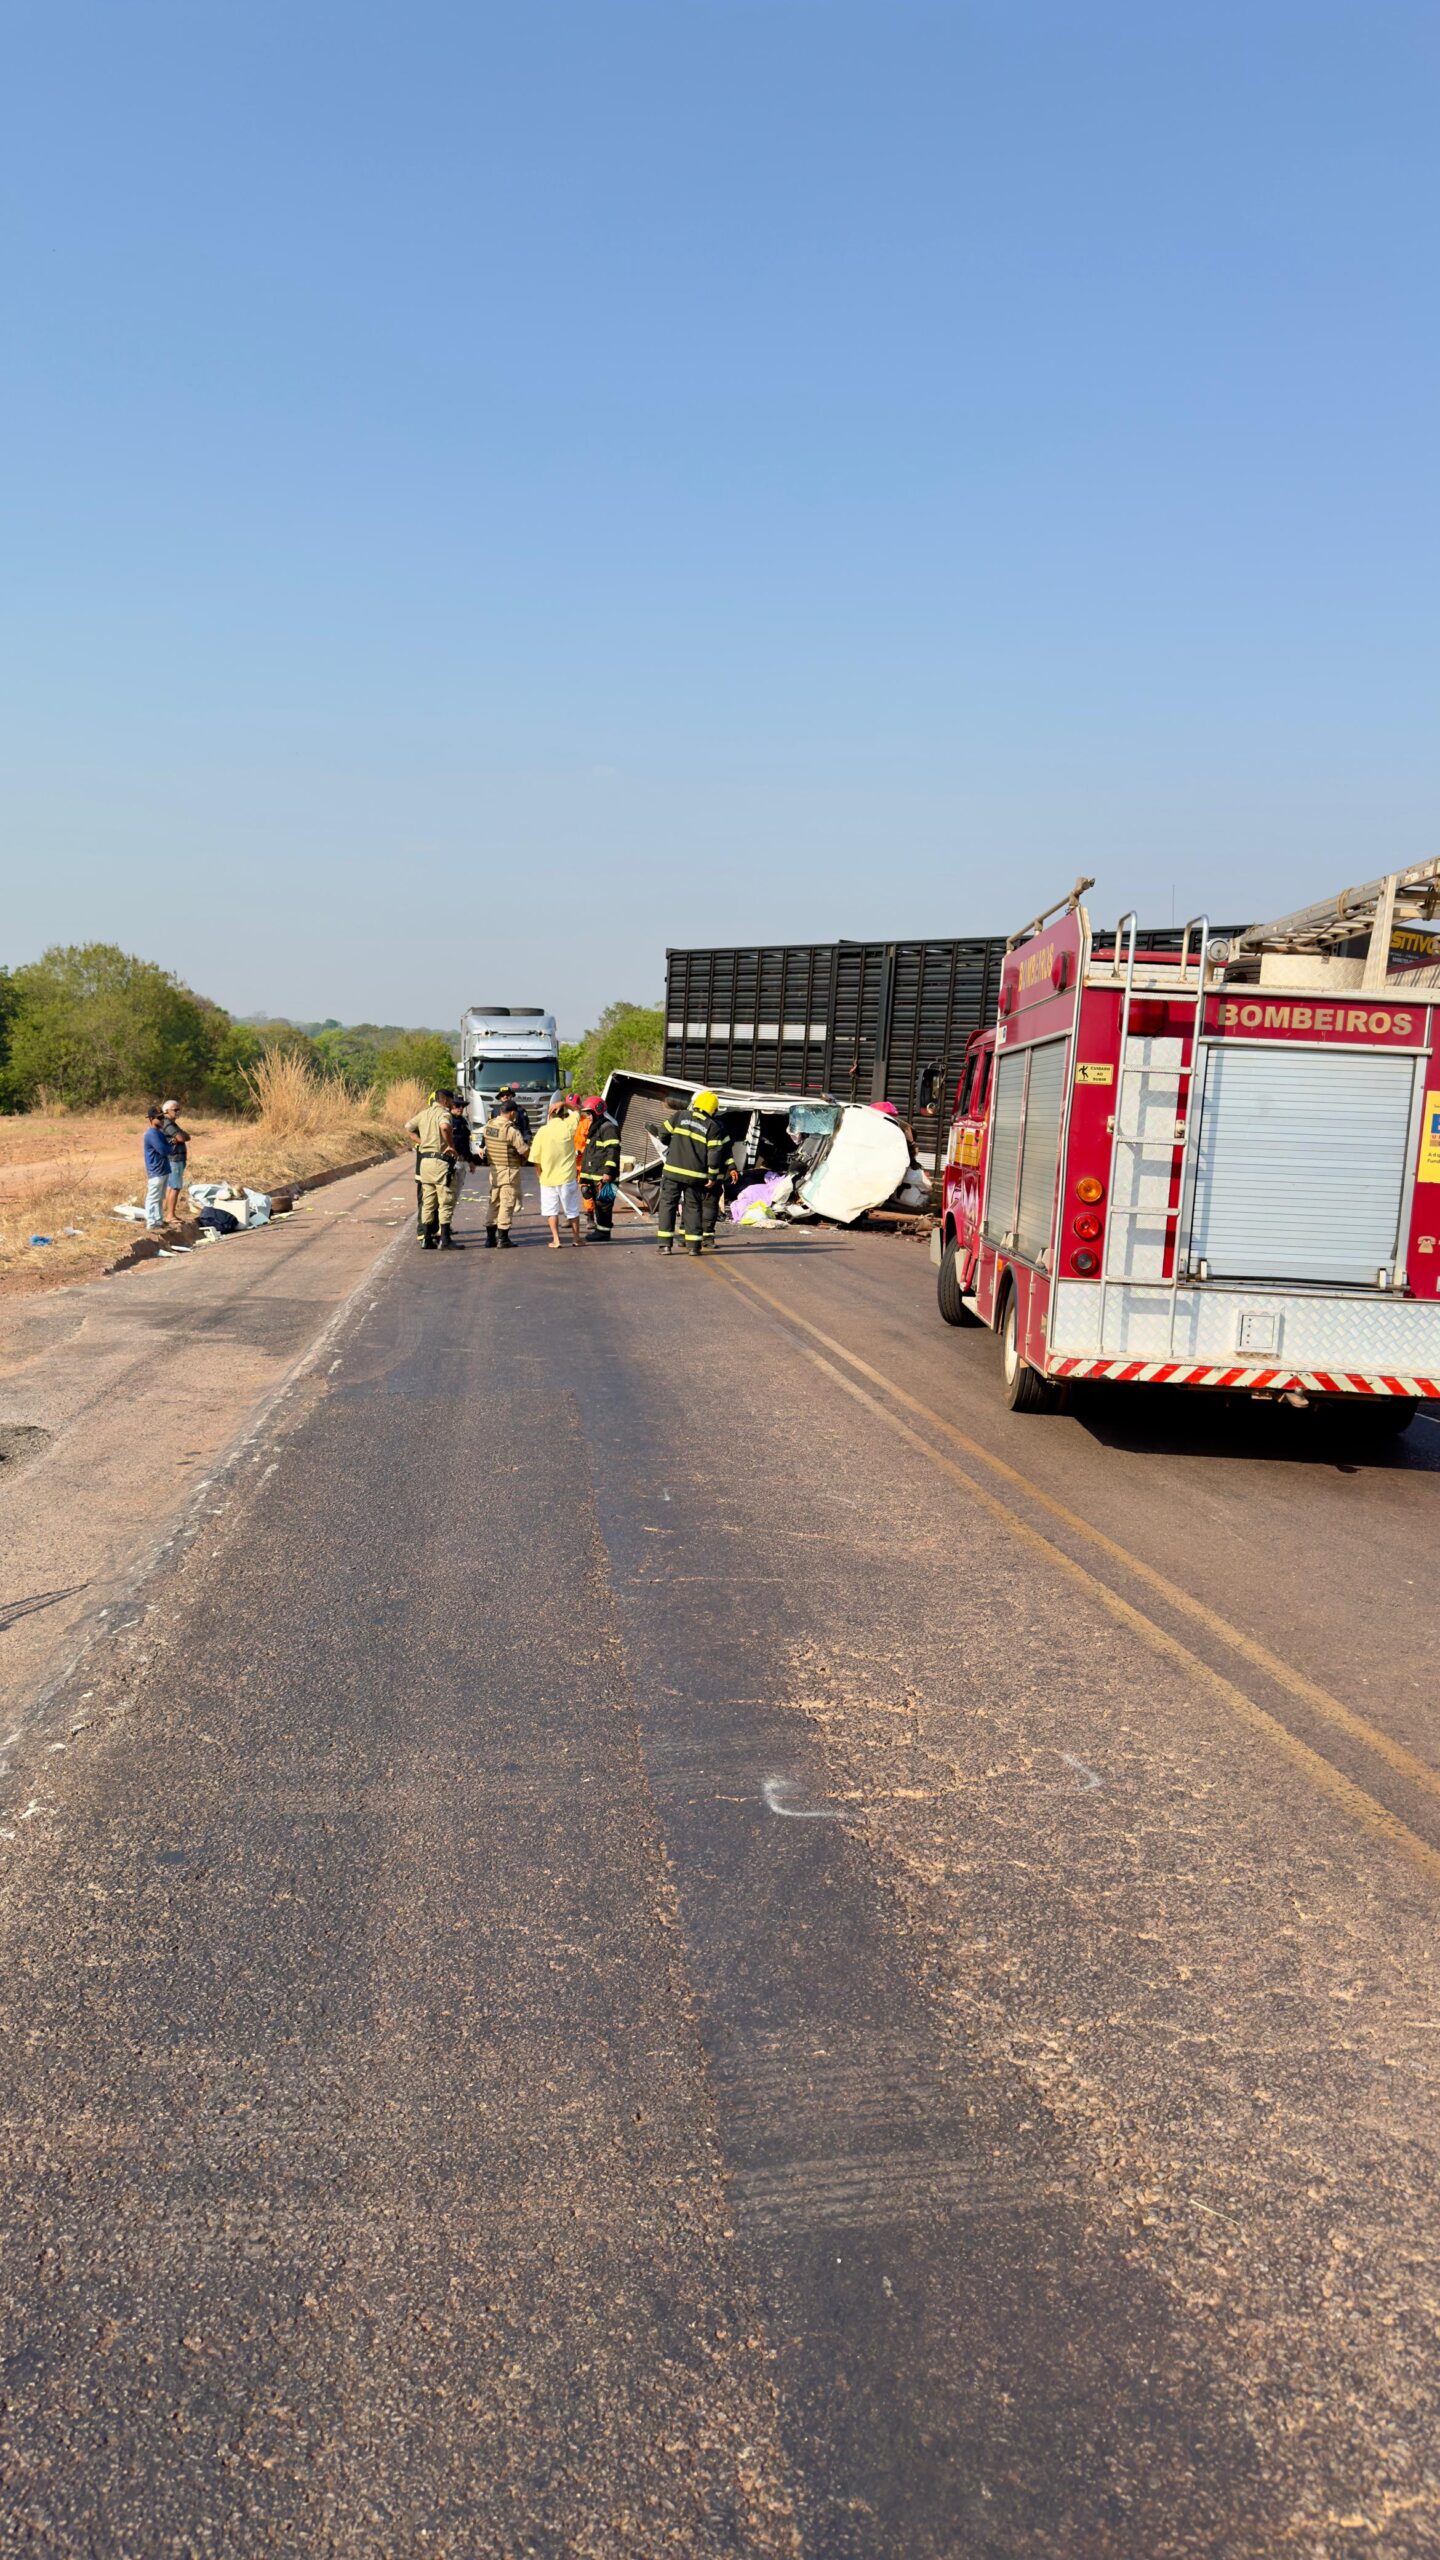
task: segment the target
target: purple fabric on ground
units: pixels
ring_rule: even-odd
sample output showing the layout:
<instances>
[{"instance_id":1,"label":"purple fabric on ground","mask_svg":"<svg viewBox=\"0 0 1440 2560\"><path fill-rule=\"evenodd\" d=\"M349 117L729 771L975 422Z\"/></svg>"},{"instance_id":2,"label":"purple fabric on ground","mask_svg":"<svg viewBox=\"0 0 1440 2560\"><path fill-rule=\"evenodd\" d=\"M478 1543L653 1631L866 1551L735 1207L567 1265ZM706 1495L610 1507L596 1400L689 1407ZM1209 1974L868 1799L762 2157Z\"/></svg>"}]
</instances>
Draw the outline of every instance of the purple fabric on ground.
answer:
<instances>
[{"instance_id":1,"label":"purple fabric on ground","mask_svg":"<svg viewBox=\"0 0 1440 2560\"><path fill-rule=\"evenodd\" d=\"M784 1180L784 1176L776 1174L746 1186L738 1192L730 1205L729 1214L733 1222L739 1223L747 1209L766 1204L772 1199Z\"/></svg>"}]
</instances>

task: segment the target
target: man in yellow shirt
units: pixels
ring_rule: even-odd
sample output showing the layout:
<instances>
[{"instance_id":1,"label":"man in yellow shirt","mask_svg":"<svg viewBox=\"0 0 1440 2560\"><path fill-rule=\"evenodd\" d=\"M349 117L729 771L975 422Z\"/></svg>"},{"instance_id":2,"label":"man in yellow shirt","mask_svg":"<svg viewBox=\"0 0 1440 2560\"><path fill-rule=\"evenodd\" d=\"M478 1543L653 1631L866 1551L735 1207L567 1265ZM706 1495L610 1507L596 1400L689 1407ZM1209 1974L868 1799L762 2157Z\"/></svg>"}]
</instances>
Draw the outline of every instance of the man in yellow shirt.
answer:
<instances>
[{"instance_id":1,"label":"man in yellow shirt","mask_svg":"<svg viewBox=\"0 0 1440 2560\"><path fill-rule=\"evenodd\" d=\"M530 1141L529 1159L539 1178L541 1210L550 1225L550 1249L560 1249L560 1221L562 1214L570 1224L572 1245L578 1247L581 1241L579 1188L577 1176L576 1135L579 1118L562 1096L555 1097L545 1122Z\"/></svg>"}]
</instances>

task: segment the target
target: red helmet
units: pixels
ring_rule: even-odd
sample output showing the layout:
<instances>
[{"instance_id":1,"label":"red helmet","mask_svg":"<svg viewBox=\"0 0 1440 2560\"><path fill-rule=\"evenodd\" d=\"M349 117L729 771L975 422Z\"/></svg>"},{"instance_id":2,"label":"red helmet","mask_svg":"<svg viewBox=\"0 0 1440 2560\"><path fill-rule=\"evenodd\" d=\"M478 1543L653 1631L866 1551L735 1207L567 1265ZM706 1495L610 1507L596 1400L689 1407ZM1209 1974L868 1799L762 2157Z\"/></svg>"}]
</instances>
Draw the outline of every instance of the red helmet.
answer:
<instances>
[{"instance_id":1,"label":"red helmet","mask_svg":"<svg viewBox=\"0 0 1440 2560\"><path fill-rule=\"evenodd\" d=\"M588 1114L600 1113L604 1108L602 1096L592 1095L583 1101L582 1108Z\"/></svg>"}]
</instances>

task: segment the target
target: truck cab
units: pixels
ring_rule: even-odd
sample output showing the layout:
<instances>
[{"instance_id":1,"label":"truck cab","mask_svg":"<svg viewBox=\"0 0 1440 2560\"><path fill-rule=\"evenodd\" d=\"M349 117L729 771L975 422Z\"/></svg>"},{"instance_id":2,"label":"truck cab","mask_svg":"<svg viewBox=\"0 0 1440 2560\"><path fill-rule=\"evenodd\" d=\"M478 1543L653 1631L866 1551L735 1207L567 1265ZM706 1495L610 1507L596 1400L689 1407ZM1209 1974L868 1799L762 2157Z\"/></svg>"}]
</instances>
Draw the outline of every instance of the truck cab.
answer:
<instances>
[{"instance_id":1,"label":"truck cab","mask_svg":"<svg viewBox=\"0 0 1440 2560\"><path fill-rule=\"evenodd\" d=\"M975 1289L980 1245L986 1138L988 1127L997 1029L992 1023L971 1034L956 1095L942 1183L942 1253L939 1292L941 1312L952 1325L977 1321L965 1303Z\"/></svg>"},{"instance_id":2,"label":"truck cab","mask_svg":"<svg viewBox=\"0 0 1440 2560\"><path fill-rule=\"evenodd\" d=\"M533 1126L543 1119L560 1082L559 1049L555 1018L539 1007L490 1006L470 1008L462 1018L458 1077L472 1128L483 1128L502 1088L512 1085Z\"/></svg>"}]
</instances>

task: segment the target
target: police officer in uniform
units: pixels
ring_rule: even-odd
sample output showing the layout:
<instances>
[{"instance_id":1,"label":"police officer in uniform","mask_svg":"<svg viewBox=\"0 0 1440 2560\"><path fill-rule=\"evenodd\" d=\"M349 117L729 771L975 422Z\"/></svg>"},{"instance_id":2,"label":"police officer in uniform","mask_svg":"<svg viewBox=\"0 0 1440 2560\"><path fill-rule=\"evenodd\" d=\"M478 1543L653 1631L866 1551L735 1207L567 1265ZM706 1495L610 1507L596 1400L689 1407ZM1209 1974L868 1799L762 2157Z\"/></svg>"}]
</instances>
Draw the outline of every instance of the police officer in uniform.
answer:
<instances>
[{"instance_id":1,"label":"police officer in uniform","mask_svg":"<svg viewBox=\"0 0 1440 2560\"><path fill-rule=\"evenodd\" d=\"M533 1133L528 1114L518 1100L517 1089L512 1083L499 1089L496 1095L494 1108L498 1111L508 1110L512 1113L520 1135L527 1148Z\"/></svg>"},{"instance_id":2,"label":"police officer in uniform","mask_svg":"<svg viewBox=\"0 0 1440 2560\"><path fill-rule=\"evenodd\" d=\"M489 1198L487 1210L486 1247L509 1247L512 1242L510 1228L521 1206L521 1166L528 1154L528 1145L519 1125L521 1116L515 1104L500 1097L485 1123L481 1140L483 1155L489 1169Z\"/></svg>"},{"instance_id":3,"label":"police officer in uniform","mask_svg":"<svg viewBox=\"0 0 1440 2560\"><path fill-rule=\"evenodd\" d=\"M673 1251L677 1223L682 1221L686 1252L697 1260L702 1250L704 1202L706 1183L723 1181L723 1155L729 1151L729 1140L718 1117L718 1099L712 1091L701 1089L689 1105L667 1117L662 1132L666 1152L657 1208L657 1245L662 1254Z\"/></svg>"},{"instance_id":4,"label":"police officer in uniform","mask_svg":"<svg viewBox=\"0 0 1440 2560\"><path fill-rule=\"evenodd\" d=\"M579 1169L580 1187L593 1241L609 1241L611 1236L620 1159L620 1134L617 1122L608 1115L601 1096L593 1095L582 1104L588 1122Z\"/></svg>"},{"instance_id":5,"label":"police officer in uniform","mask_svg":"<svg viewBox=\"0 0 1440 2560\"><path fill-rule=\"evenodd\" d=\"M452 1223L460 1186L462 1166L469 1158L468 1129L462 1117L457 1131L454 1093L439 1087L430 1101L405 1126L416 1142L420 1201L419 1241L424 1249L461 1249L452 1233Z\"/></svg>"}]
</instances>

